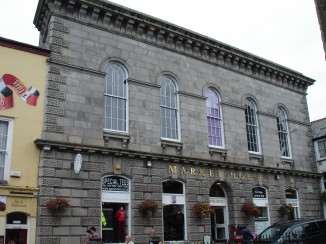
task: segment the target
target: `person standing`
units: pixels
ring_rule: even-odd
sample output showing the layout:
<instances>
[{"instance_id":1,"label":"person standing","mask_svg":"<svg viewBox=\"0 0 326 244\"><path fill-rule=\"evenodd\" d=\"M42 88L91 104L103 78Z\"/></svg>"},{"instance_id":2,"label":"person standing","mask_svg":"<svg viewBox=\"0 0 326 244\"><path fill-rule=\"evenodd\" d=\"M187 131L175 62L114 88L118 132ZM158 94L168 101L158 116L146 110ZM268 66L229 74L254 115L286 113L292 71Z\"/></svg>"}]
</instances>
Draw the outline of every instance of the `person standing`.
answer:
<instances>
[{"instance_id":1,"label":"person standing","mask_svg":"<svg viewBox=\"0 0 326 244\"><path fill-rule=\"evenodd\" d=\"M135 243L131 241L131 236L129 235L127 235L125 239L126 239L126 240L125 244L133 244Z\"/></svg>"},{"instance_id":2,"label":"person standing","mask_svg":"<svg viewBox=\"0 0 326 244\"><path fill-rule=\"evenodd\" d=\"M121 206L119 210L116 212L115 216L118 222L118 236L119 242L124 242L125 232L124 234L125 228L126 216L126 212L122 206Z\"/></svg>"},{"instance_id":3,"label":"person standing","mask_svg":"<svg viewBox=\"0 0 326 244\"><path fill-rule=\"evenodd\" d=\"M96 228L94 227L92 227L89 229L91 233L90 241L92 239L101 239L100 235L96 232Z\"/></svg>"}]
</instances>

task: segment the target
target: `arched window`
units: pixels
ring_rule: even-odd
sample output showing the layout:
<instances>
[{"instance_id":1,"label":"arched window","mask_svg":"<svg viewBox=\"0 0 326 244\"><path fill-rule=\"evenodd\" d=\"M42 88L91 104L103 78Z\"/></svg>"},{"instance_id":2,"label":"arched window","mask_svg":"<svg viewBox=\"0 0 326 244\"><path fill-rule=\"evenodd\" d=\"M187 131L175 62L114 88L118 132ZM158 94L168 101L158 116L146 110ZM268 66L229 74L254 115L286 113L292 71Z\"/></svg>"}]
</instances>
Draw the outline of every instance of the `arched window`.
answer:
<instances>
[{"instance_id":1,"label":"arched window","mask_svg":"<svg viewBox=\"0 0 326 244\"><path fill-rule=\"evenodd\" d=\"M206 90L206 112L208 127L208 140L209 146L212 146L223 147L223 131L221 107L220 103L220 99L217 93L211 89Z\"/></svg>"},{"instance_id":2,"label":"arched window","mask_svg":"<svg viewBox=\"0 0 326 244\"><path fill-rule=\"evenodd\" d=\"M127 89L127 73L125 68L121 65L117 63L113 62L106 65L105 90L105 122L104 129L114 131L123 132L127 132L127 106L128 102L127 97L128 92Z\"/></svg>"},{"instance_id":3,"label":"arched window","mask_svg":"<svg viewBox=\"0 0 326 244\"><path fill-rule=\"evenodd\" d=\"M248 150L251 152L259 153L260 152L259 139L259 130L257 116L257 111L255 103L250 99L246 99L244 104L245 108L246 129L247 134Z\"/></svg>"},{"instance_id":4,"label":"arched window","mask_svg":"<svg viewBox=\"0 0 326 244\"><path fill-rule=\"evenodd\" d=\"M282 158L283 157L291 157L291 152L289 144L289 139L288 126L287 117L285 111L280 107L278 107L277 110L277 121L278 133L280 148Z\"/></svg>"},{"instance_id":5,"label":"arched window","mask_svg":"<svg viewBox=\"0 0 326 244\"><path fill-rule=\"evenodd\" d=\"M161 88L160 89L160 96L161 102L160 106L161 110L161 137L167 139L179 140L179 131L178 120L179 112L178 105L177 88L174 80L169 76L162 76L160 79Z\"/></svg>"},{"instance_id":6,"label":"arched window","mask_svg":"<svg viewBox=\"0 0 326 244\"><path fill-rule=\"evenodd\" d=\"M217 183L218 184L213 184L210 189L210 193L209 196L212 197L225 197L225 195L224 191L221 186Z\"/></svg>"}]
</instances>

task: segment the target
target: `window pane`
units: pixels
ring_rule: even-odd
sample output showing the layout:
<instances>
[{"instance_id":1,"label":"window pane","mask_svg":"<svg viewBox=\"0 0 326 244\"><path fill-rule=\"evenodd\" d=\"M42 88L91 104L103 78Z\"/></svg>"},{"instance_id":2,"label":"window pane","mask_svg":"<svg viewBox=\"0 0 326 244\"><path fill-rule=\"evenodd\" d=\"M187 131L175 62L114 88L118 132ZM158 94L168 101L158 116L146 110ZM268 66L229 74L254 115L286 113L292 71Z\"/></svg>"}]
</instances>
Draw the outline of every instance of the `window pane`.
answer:
<instances>
[{"instance_id":1,"label":"window pane","mask_svg":"<svg viewBox=\"0 0 326 244\"><path fill-rule=\"evenodd\" d=\"M279 140L281 155L281 156L286 157L290 157L289 143L287 142L289 141L288 136L288 128L286 115L283 109L279 107L277 110L277 124Z\"/></svg>"},{"instance_id":2,"label":"window pane","mask_svg":"<svg viewBox=\"0 0 326 244\"><path fill-rule=\"evenodd\" d=\"M127 102L126 97L127 81L126 83L127 78L127 74L122 66L116 63L110 63L107 68L107 72L105 80L106 84L105 99L105 128L115 130L122 131L126 131L126 110Z\"/></svg>"},{"instance_id":3,"label":"window pane","mask_svg":"<svg viewBox=\"0 0 326 244\"><path fill-rule=\"evenodd\" d=\"M256 116L257 116L256 109L255 105L254 104L251 100L247 99L245 101L245 112L246 126L248 145L248 150L254 152L259 152L258 135L258 126Z\"/></svg>"},{"instance_id":4,"label":"window pane","mask_svg":"<svg viewBox=\"0 0 326 244\"><path fill-rule=\"evenodd\" d=\"M221 124L220 107L220 103L218 95L213 91L213 90L209 89L206 92L206 111L208 130L208 141L209 145L216 146L223 146L222 143L222 136L220 132L221 132Z\"/></svg>"},{"instance_id":5,"label":"window pane","mask_svg":"<svg viewBox=\"0 0 326 244\"><path fill-rule=\"evenodd\" d=\"M178 139L178 121L177 119L178 115L177 94L177 90L175 85L173 81L170 77L165 76L161 76L161 87L160 91L161 103L161 136L164 138L174 139Z\"/></svg>"}]
</instances>

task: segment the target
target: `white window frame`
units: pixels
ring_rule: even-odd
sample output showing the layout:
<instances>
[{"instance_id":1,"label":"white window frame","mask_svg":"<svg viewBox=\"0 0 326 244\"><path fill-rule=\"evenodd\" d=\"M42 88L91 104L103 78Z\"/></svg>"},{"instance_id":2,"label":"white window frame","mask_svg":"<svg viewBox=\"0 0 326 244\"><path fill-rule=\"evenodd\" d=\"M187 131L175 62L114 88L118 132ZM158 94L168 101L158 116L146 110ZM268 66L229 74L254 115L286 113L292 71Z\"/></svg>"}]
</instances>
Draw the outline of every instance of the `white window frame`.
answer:
<instances>
[{"instance_id":1,"label":"white window frame","mask_svg":"<svg viewBox=\"0 0 326 244\"><path fill-rule=\"evenodd\" d=\"M324 141L326 147L326 138L322 138L324 139L317 140L313 143L315 144L315 149L316 157L318 161L322 160L326 160L326 155L325 157L321 157L320 154L319 146L318 142L320 142ZM326 149L325 147L324 151Z\"/></svg>"},{"instance_id":2,"label":"white window frame","mask_svg":"<svg viewBox=\"0 0 326 244\"><path fill-rule=\"evenodd\" d=\"M246 132L248 148L249 153L257 154L261 154L261 153L260 134L258 118L257 111L257 107L255 102L250 98L246 98L244 102L245 110L247 109L247 103L253 104L252 105L254 109L254 118L256 122L255 124L248 124L247 121L247 117L246 119L245 117L246 128ZM250 141L250 143L248 140L248 132L249 134L247 127L249 126L255 129L256 131L256 142L258 150L256 151L251 151L248 144L253 142ZM246 117L246 115L244 116Z\"/></svg>"},{"instance_id":3,"label":"white window frame","mask_svg":"<svg viewBox=\"0 0 326 244\"><path fill-rule=\"evenodd\" d=\"M125 67L125 66L118 62L111 62L106 65L105 70L106 74L105 78L104 103L104 131L111 132L127 134L129 133L129 99L128 94L129 96L128 87L128 81L127 83L128 77L128 73ZM125 130L117 130L112 128L106 128L106 122L107 118L106 109L106 97L119 98L124 99L125 101L125 122L124 120L125 126ZM124 81L125 85L124 88L124 97L117 96L115 95L106 93L106 88L108 76L108 70L111 64L119 66L123 71L125 73L125 77ZM110 117L111 121L112 121L112 116Z\"/></svg>"},{"instance_id":4,"label":"white window frame","mask_svg":"<svg viewBox=\"0 0 326 244\"><path fill-rule=\"evenodd\" d=\"M287 114L286 111L282 107L278 107L277 110L276 114L277 118L277 128L280 128L279 127L279 120L283 120L279 118L282 116L284 116L285 126L286 131L281 131L278 129L278 136L281 153L281 158L292 158L291 144L290 142L289 127L287 118ZM285 134L286 134L286 142L287 144L288 156L283 156L282 153L281 142L280 133Z\"/></svg>"},{"instance_id":5,"label":"white window frame","mask_svg":"<svg viewBox=\"0 0 326 244\"><path fill-rule=\"evenodd\" d=\"M300 204L298 192L296 189L290 188L286 188L285 190L286 204L291 204L293 208L294 212L294 219L300 219L301 217L300 208ZM286 192L287 190L291 190L295 192L296 194L296 199L287 198L286 196Z\"/></svg>"},{"instance_id":6,"label":"white window frame","mask_svg":"<svg viewBox=\"0 0 326 244\"><path fill-rule=\"evenodd\" d=\"M179 102L178 89L179 91L177 84L175 80L172 76L168 75L162 75L160 78L160 87L161 85L160 92L160 118L161 124L160 128L161 132L161 139L169 141L174 141L179 142L181 141L181 137L180 118L180 113ZM165 108L176 111L176 116L177 122L176 121L177 130L177 134L176 132L177 137L176 139L167 137L164 137L162 133L163 128L162 119L162 108ZM161 94L162 90L162 79L168 79L174 84L175 90L175 94L176 104L175 108L170 107L166 106L168 105L162 104Z\"/></svg>"},{"instance_id":7,"label":"white window frame","mask_svg":"<svg viewBox=\"0 0 326 244\"><path fill-rule=\"evenodd\" d=\"M6 146L6 153L4 167L4 175L3 179L0 179L1 180L9 181L10 172L11 158L12 146L13 138L13 134L14 120L10 118L2 117L0 117L0 120L3 121L8 122L8 132Z\"/></svg>"},{"instance_id":8,"label":"white window frame","mask_svg":"<svg viewBox=\"0 0 326 244\"><path fill-rule=\"evenodd\" d=\"M209 137L210 135L208 131L208 143L209 147L214 148L225 148L224 137L224 132L223 119L221 102L221 98L217 91L216 90L212 88L208 88L205 93L206 99L206 110L207 128L208 126L208 119L210 118L219 120L220 126L221 136L220 134L221 140L221 146L215 145L209 143ZM207 92L209 92L209 91L213 93L215 95L219 102L218 108L219 110L219 117L209 116L207 112L208 108L212 108L212 106L209 107L209 104L211 100L207 96Z\"/></svg>"}]
</instances>

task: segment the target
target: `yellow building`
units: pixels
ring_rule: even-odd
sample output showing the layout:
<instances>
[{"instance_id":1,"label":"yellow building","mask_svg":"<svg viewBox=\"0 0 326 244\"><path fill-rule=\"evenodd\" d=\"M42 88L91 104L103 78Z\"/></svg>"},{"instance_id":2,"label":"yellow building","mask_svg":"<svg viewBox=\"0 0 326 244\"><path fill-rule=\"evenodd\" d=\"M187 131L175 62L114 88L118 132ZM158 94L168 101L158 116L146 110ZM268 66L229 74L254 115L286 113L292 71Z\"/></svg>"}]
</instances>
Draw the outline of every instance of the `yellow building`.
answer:
<instances>
[{"instance_id":1,"label":"yellow building","mask_svg":"<svg viewBox=\"0 0 326 244\"><path fill-rule=\"evenodd\" d=\"M30 244L35 243L35 236L37 209L38 181L38 167L40 152L34 145L34 140L41 137L43 125L45 81L46 81L46 61L51 51L37 47L7 39L0 38L0 151L0 242L6 243L11 239L17 240L14 243L23 243Z\"/></svg>"}]
</instances>

